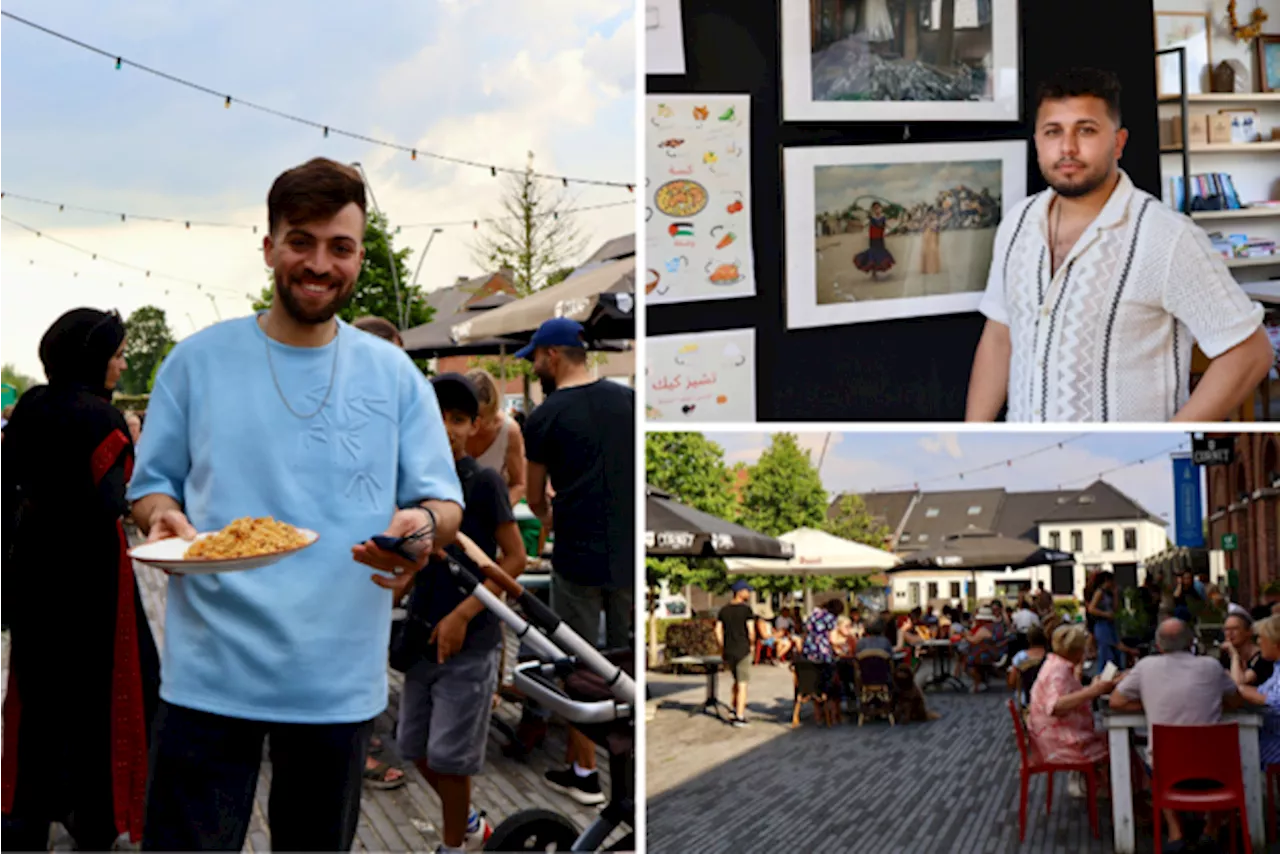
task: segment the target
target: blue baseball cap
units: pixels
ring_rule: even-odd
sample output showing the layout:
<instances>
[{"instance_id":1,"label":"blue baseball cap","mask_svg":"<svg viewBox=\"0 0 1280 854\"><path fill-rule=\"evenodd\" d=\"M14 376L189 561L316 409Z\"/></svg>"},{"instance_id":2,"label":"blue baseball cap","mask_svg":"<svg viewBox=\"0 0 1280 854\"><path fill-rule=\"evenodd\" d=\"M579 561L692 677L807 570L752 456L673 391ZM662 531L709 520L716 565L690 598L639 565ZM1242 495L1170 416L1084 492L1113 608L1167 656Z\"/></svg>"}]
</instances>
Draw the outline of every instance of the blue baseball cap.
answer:
<instances>
[{"instance_id":1,"label":"blue baseball cap","mask_svg":"<svg viewBox=\"0 0 1280 854\"><path fill-rule=\"evenodd\" d=\"M515 353L515 357L532 361L534 352L538 347L572 347L585 349L584 328L580 323L568 318L553 318L541 324L527 346Z\"/></svg>"},{"instance_id":2,"label":"blue baseball cap","mask_svg":"<svg viewBox=\"0 0 1280 854\"><path fill-rule=\"evenodd\" d=\"M741 580L733 583L731 586L731 590L735 593L745 590L752 590L754 589L746 580Z\"/></svg>"}]
</instances>

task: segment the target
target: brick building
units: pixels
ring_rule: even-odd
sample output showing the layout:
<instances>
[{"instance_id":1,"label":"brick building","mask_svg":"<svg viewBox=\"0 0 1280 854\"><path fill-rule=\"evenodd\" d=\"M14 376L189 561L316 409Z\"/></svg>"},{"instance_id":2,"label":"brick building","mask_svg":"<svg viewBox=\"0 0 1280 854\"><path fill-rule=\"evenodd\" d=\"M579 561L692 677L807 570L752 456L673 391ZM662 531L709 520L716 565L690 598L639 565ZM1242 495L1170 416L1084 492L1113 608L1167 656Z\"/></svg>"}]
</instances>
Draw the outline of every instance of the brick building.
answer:
<instances>
[{"instance_id":1,"label":"brick building","mask_svg":"<svg viewBox=\"0 0 1280 854\"><path fill-rule=\"evenodd\" d=\"M498 294L517 296L513 281L513 272L507 268L469 279L461 278L453 285L426 294L426 300L435 310L435 319L452 318L459 313L475 308ZM467 355L440 357L435 368L438 373L453 372L464 373L471 368L476 357ZM522 395L524 391L523 380L518 376L507 381L503 394Z\"/></svg>"},{"instance_id":2,"label":"brick building","mask_svg":"<svg viewBox=\"0 0 1280 854\"><path fill-rule=\"evenodd\" d=\"M1280 433L1235 433L1235 458L1231 465L1206 467L1208 527L1208 547L1221 548L1223 535L1229 533L1237 535L1237 550L1224 552L1226 569L1238 571L1240 602L1248 608L1261 601L1261 589L1269 583L1280 581Z\"/></svg>"}]
</instances>

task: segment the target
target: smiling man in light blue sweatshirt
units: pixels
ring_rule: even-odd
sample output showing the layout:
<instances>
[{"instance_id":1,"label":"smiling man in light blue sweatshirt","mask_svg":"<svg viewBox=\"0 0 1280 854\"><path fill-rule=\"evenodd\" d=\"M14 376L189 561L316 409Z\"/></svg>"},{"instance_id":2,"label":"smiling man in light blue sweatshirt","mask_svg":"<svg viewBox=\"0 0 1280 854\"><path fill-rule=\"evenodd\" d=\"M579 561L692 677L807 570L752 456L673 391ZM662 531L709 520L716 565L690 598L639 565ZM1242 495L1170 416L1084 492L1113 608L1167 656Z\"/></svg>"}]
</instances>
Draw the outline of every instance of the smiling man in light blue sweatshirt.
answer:
<instances>
[{"instance_id":1,"label":"smiling man in light blue sweatshirt","mask_svg":"<svg viewBox=\"0 0 1280 854\"><path fill-rule=\"evenodd\" d=\"M350 851L357 823L365 749L374 718L387 706L386 661L393 575L417 572L432 548L451 542L461 520L461 491L437 402L431 386L401 349L340 322L335 315L350 299L364 258L365 188L358 172L330 160L317 159L283 173L270 188L264 255L275 277L273 305L260 315L220 323L181 342L166 359L156 379L130 492L134 517L152 540L218 530L236 518L269 516L321 534L316 545L267 567L241 572L171 577L168 590L160 709L157 716L143 845L146 850L240 850L249 823L264 741L269 738L273 774L269 811L273 850ZM366 544L377 533L400 536L425 530L421 562L410 562ZM371 575L360 563L384 571Z\"/></svg>"}]
</instances>

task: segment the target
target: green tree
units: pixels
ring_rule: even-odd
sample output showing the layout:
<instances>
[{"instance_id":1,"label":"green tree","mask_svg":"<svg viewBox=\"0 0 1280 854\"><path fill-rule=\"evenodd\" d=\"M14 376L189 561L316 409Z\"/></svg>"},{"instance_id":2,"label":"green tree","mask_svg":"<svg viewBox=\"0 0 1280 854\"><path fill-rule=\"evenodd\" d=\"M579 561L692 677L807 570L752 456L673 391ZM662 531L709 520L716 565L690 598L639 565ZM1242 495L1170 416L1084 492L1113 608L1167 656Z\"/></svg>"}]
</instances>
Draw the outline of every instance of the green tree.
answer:
<instances>
[{"instance_id":1,"label":"green tree","mask_svg":"<svg viewBox=\"0 0 1280 854\"><path fill-rule=\"evenodd\" d=\"M548 181L535 177L532 155L530 151L524 173L505 176L506 191L501 204L502 214L487 222L471 248L473 260L482 269L510 268L514 273L514 285L518 294L523 297L564 279L573 268L566 266L584 253L585 243L570 212L571 197Z\"/></svg>"},{"instance_id":2,"label":"green tree","mask_svg":"<svg viewBox=\"0 0 1280 854\"><path fill-rule=\"evenodd\" d=\"M135 395L148 392L156 368L174 344L174 335L167 322L165 310L148 304L133 311L126 322L127 336L125 354L128 365L119 382L118 389L121 393Z\"/></svg>"},{"instance_id":3,"label":"green tree","mask_svg":"<svg viewBox=\"0 0 1280 854\"><path fill-rule=\"evenodd\" d=\"M146 391L149 395L153 389L158 372L162 365L164 360L172 350L174 346L176 346L174 342L170 342L161 355L161 357L156 363L147 381L146 387Z\"/></svg>"},{"instance_id":4,"label":"green tree","mask_svg":"<svg viewBox=\"0 0 1280 854\"><path fill-rule=\"evenodd\" d=\"M840 538L882 549L891 532L887 525L870 514L862 497L856 494L845 494L838 499L834 514L829 515L825 530L829 533Z\"/></svg>"},{"instance_id":5,"label":"green tree","mask_svg":"<svg viewBox=\"0 0 1280 854\"><path fill-rule=\"evenodd\" d=\"M723 448L700 433L659 432L646 434L646 483L670 493L687 505L728 521L735 520L737 508L731 490L731 476L723 457ZM649 558L646 562L646 579L650 588L658 588L664 579L670 586L678 588L693 584L713 592L722 591L727 585L724 563L717 559Z\"/></svg>"},{"instance_id":6,"label":"green tree","mask_svg":"<svg viewBox=\"0 0 1280 854\"><path fill-rule=\"evenodd\" d=\"M359 317L371 315L385 318L400 328L400 319L397 312L396 288L392 278L388 246L392 245L390 239L391 229L385 217L375 212L369 212L363 241L365 256L351 301L337 316L349 322ZM419 286L410 286L409 256L412 249L391 250L395 260L402 304L407 305L405 329L430 322L435 310L427 304ZM274 295L274 280L269 277L269 282L253 305L255 312L271 307Z\"/></svg>"},{"instance_id":7,"label":"green tree","mask_svg":"<svg viewBox=\"0 0 1280 854\"><path fill-rule=\"evenodd\" d=\"M741 524L762 533L775 536L803 527L822 529L826 526L827 494L808 451L800 448L795 433L777 433L772 435L770 446L749 469L749 478L743 493Z\"/></svg>"},{"instance_id":8,"label":"green tree","mask_svg":"<svg viewBox=\"0 0 1280 854\"><path fill-rule=\"evenodd\" d=\"M2 374L0 381L15 388L19 399L27 389L40 383L37 379L21 373L12 363L5 363L0 370Z\"/></svg>"}]
</instances>

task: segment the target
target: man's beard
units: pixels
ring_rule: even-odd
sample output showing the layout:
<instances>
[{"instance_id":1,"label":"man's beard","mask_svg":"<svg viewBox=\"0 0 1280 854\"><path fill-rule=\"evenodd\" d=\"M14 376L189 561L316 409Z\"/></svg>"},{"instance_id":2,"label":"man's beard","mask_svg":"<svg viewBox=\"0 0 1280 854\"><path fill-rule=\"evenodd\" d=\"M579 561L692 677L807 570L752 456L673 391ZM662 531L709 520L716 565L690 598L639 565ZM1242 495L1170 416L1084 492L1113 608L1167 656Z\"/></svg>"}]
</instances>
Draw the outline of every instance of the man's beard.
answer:
<instances>
[{"instance_id":1,"label":"man's beard","mask_svg":"<svg viewBox=\"0 0 1280 854\"><path fill-rule=\"evenodd\" d=\"M556 389L556 381L554 376L549 374L545 375L539 373L538 376L544 397L553 393Z\"/></svg>"},{"instance_id":2,"label":"man's beard","mask_svg":"<svg viewBox=\"0 0 1280 854\"><path fill-rule=\"evenodd\" d=\"M274 272L275 292L286 312L292 319L301 324L318 325L326 323L349 304L354 294L354 285L345 291L341 291L326 305L316 310L307 309L295 299L293 292L295 285L286 283L282 274ZM317 280L321 278L304 274L305 279ZM300 281L296 286L301 287Z\"/></svg>"},{"instance_id":3,"label":"man's beard","mask_svg":"<svg viewBox=\"0 0 1280 854\"><path fill-rule=\"evenodd\" d=\"M1064 198L1079 198L1091 193L1108 181L1112 173L1112 169L1108 167L1098 174L1094 175L1087 173L1077 173L1081 183L1055 183L1052 177L1052 172L1042 173L1046 181L1053 190Z\"/></svg>"}]
</instances>

